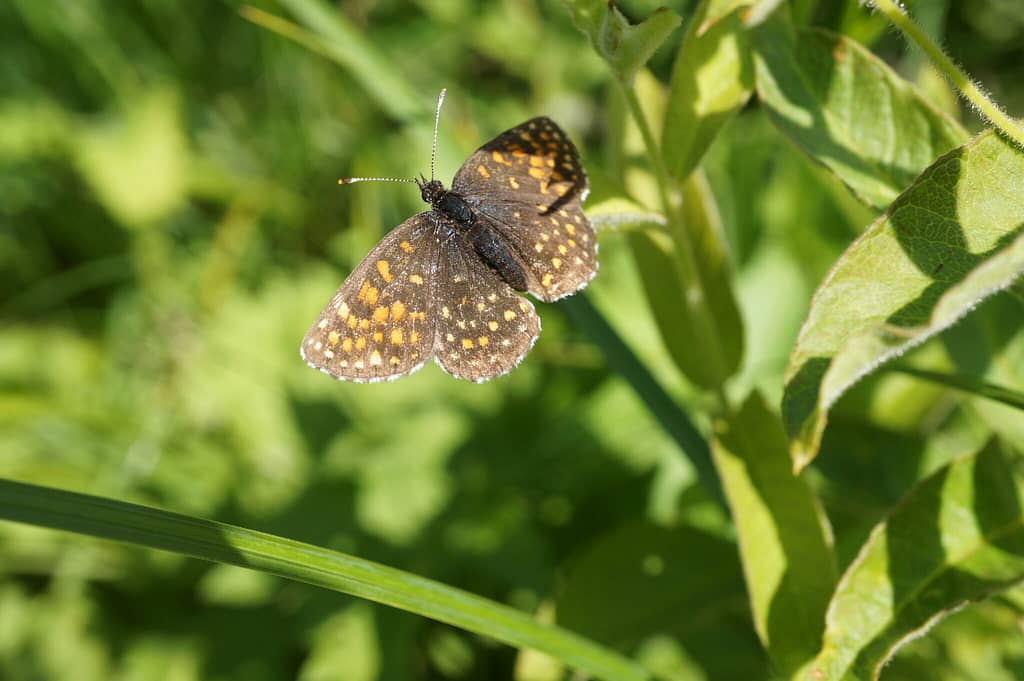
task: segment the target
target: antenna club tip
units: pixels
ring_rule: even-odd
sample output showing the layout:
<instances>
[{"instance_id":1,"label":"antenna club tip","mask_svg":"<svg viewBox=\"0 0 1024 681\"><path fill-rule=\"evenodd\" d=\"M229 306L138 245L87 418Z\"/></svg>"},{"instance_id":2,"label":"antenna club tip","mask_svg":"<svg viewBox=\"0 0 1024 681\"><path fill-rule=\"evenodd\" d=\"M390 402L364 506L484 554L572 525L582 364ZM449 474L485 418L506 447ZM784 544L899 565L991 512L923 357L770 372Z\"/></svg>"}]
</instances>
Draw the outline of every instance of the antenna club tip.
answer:
<instances>
[{"instance_id":1,"label":"antenna club tip","mask_svg":"<svg viewBox=\"0 0 1024 681\"><path fill-rule=\"evenodd\" d=\"M340 178L336 181L340 185L351 184L357 181L355 178L350 178L346 177L344 178Z\"/></svg>"}]
</instances>

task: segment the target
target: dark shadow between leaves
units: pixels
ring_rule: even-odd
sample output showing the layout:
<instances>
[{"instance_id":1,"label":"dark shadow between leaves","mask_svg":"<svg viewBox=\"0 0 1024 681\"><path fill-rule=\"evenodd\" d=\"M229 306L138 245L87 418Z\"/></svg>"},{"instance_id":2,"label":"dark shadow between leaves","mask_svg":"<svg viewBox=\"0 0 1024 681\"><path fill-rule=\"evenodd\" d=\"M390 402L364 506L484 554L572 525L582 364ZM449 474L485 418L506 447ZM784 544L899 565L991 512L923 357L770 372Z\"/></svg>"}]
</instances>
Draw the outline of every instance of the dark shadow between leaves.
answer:
<instances>
[{"instance_id":1,"label":"dark shadow between leaves","mask_svg":"<svg viewBox=\"0 0 1024 681\"><path fill-rule=\"evenodd\" d=\"M831 364L831 357L813 357L806 360L792 376L787 383L782 401L781 412L788 436L791 440L797 437L803 425L816 409L823 377Z\"/></svg>"}]
</instances>

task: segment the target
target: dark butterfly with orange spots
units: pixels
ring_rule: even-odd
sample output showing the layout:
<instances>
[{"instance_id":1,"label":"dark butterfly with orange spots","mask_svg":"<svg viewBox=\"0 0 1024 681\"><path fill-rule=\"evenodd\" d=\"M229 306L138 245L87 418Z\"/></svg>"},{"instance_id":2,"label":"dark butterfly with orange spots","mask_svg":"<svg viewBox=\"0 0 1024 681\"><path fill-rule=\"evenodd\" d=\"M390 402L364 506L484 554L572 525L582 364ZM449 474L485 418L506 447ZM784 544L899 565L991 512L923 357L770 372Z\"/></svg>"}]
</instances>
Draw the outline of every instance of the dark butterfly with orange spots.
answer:
<instances>
[{"instance_id":1,"label":"dark butterfly with orange spots","mask_svg":"<svg viewBox=\"0 0 1024 681\"><path fill-rule=\"evenodd\" d=\"M305 335L300 349L307 364L336 378L360 382L390 380L413 373L432 357L445 371L458 378L480 382L505 374L520 362L538 338L542 325L532 303L515 292L526 292L548 303L583 289L597 271L597 244L593 230L580 206L589 190L576 148L555 122L540 116L508 130L473 152L456 174L449 190L439 180L413 179L430 209L412 217L387 234L348 277ZM342 182L392 178L351 178Z\"/></svg>"}]
</instances>

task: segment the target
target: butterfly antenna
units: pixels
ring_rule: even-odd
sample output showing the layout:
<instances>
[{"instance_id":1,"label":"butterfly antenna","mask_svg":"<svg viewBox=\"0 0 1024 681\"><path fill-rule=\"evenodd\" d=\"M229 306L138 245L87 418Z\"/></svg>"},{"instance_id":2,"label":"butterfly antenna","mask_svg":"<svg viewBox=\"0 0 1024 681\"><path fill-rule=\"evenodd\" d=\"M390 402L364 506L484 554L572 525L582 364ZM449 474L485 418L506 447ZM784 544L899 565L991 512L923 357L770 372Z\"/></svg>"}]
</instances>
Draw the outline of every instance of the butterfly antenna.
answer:
<instances>
[{"instance_id":1,"label":"butterfly antenna","mask_svg":"<svg viewBox=\"0 0 1024 681\"><path fill-rule=\"evenodd\" d=\"M351 184L359 182L392 182L413 183L417 183L417 180L410 178L378 177L347 177L343 178L338 178L338 184L340 185Z\"/></svg>"},{"instance_id":2,"label":"butterfly antenna","mask_svg":"<svg viewBox=\"0 0 1024 681\"><path fill-rule=\"evenodd\" d=\"M431 181L435 181L435 168L437 141L440 111L446 94L446 88L442 88L438 97L435 113L435 121L433 137L431 164Z\"/></svg>"},{"instance_id":3,"label":"butterfly antenna","mask_svg":"<svg viewBox=\"0 0 1024 681\"><path fill-rule=\"evenodd\" d=\"M351 184L359 182L394 182L422 184L420 180L409 178L381 177L345 177L338 180L339 185ZM435 177L435 170L437 139L440 112L446 92L446 88L443 88L439 94L436 107L431 160L431 182Z\"/></svg>"}]
</instances>

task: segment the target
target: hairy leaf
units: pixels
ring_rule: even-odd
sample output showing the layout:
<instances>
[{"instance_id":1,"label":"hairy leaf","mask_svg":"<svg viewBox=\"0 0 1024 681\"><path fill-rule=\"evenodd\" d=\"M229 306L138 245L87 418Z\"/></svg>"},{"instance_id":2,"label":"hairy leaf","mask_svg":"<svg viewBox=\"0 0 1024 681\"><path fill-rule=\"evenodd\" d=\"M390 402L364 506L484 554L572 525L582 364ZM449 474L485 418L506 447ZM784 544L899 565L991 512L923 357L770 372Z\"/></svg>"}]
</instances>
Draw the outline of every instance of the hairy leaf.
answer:
<instances>
[{"instance_id":1,"label":"hairy leaf","mask_svg":"<svg viewBox=\"0 0 1024 681\"><path fill-rule=\"evenodd\" d=\"M829 409L851 385L884 363L954 324L984 299L1014 284L1024 273L1024 237L1019 236L1024 225L1024 152L990 131L939 159L845 252L817 292L790 359L782 408L795 465L800 469L816 456Z\"/></svg>"},{"instance_id":2,"label":"hairy leaf","mask_svg":"<svg viewBox=\"0 0 1024 681\"><path fill-rule=\"evenodd\" d=\"M848 678L877 679L882 667L900 646L933 626L942 618L969 603L977 601L1024 579L1024 487L994 442L978 453L958 460L941 469L914 488L886 521L876 526L861 551L842 578L829 607L823 647L806 677L820 681L837 681Z\"/></svg>"}]
</instances>

